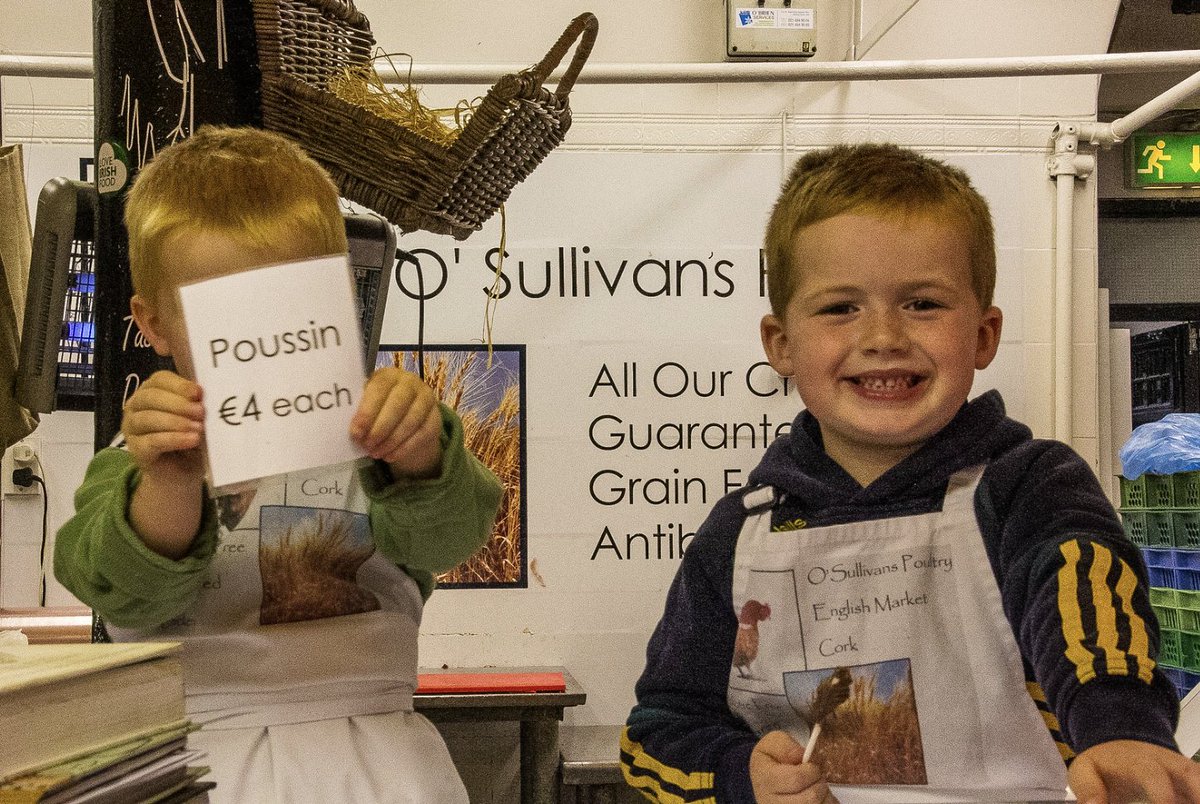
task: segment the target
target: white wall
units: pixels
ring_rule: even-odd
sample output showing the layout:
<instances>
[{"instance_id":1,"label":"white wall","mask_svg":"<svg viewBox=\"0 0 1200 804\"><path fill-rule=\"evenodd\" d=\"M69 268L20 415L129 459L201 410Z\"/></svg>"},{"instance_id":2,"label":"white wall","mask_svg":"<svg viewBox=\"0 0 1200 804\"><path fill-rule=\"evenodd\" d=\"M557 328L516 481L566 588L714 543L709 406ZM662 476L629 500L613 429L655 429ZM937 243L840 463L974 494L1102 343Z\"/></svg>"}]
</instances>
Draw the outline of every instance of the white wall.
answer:
<instances>
[{"instance_id":1,"label":"white wall","mask_svg":"<svg viewBox=\"0 0 1200 804\"><path fill-rule=\"evenodd\" d=\"M538 258L556 245L587 244L596 254L657 255L726 253L739 268L739 287L749 287L766 210L788 165L806 149L837 142L888 139L917 148L967 168L993 207L999 252L998 304L1006 311L1002 355L975 388L1000 387L1014 416L1049 436L1054 405L1052 268L1054 191L1045 166L1056 121L1095 119L1096 76L748 85L587 86L586 70L571 99L575 122L564 145L515 191L507 206L509 252ZM677 561L588 561L600 521L618 530L669 520L698 525L708 505L603 509L586 497L586 478L607 459L586 444L585 423L604 408L585 394L603 361L684 359L705 370L747 365L757 359L757 321L766 303L749 292L727 300L541 302L510 297L497 306L494 341L527 345L528 545L541 577L524 590L447 590L432 597L423 628L423 664L563 664L585 685L589 704L567 714L568 723L621 723L630 706L646 643ZM922 0L869 52L867 59L905 59L1105 52L1119 0L1008 0ZM559 1L492 4L360 0L383 50L411 53L419 63L533 63L583 5ZM724 50L724 4L715 0L646 3L616 0L594 7L602 25L592 63L721 61ZM1078 183L1074 293L1075 446L1095 463L1098 449L1095 188L1092 181ZM7 79L2 84L4 142L90 142L87 82ZM0 0L0 49L89 52L90 5L80 0L44 6ZM760 414L790 419L797 400L756 400L743 393L724 400L622 400L621 414L637 421ZM454 276L443 299L428 305L428 341L477 341L482 328L482 270ZM28 558L8 547L27 541L37 517L4 501L0 604L27 594ZM465 266L500 241L496 219L462 245L421 233L403 237L400 245L459 252ZM821 40L821 59L839 58L849 47L850 22L841 5L827 0L832 40ZM412 341L414 311L399 294L391 294L383 341ZM733 456L696 455L682 460L696 472L716 472L723 461L752 466L757 451ZM622 455L625 469L669 473L677 454ZM481 87L426 87L426 103L445 106L480 93ZM897 3L865 0L862 15L864 31L887 19ZM70 485L50 490L58 501L70 497Z\"/></svg>"}]
</instances>

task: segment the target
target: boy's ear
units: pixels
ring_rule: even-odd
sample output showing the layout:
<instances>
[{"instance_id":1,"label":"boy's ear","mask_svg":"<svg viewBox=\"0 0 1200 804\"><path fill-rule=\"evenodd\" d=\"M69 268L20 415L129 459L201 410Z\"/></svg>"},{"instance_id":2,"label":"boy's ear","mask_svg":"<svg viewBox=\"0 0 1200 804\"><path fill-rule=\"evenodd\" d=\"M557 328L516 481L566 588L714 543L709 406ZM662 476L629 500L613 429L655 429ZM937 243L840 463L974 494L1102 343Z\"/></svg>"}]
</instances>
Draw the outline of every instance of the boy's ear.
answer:
<instances>
[{"instance_id":1,"label":"boy's ear","mask_svg":"<svg viewBox=\"0 0 1200 804\"><path fill-rule=\"evenodd\" d=\"M997 307L993 306L984 311L979 323L975 363L975 368L980 371L990 365L998 350L1002 328L1002 311Z\"/></svg>"},{"instance_id":2,"label":"boy's ear","mask_svg":"<svg viewBox=\"0 0 1200 804\"><path fill-rule=\"evenodd\" d=\"M794 366L788 346L788 337L782 321L772 313L764 316L760 323L760 335L764 351L769 363L780 376L789 377L795 374Z\"/></svg>"},{"instance_id":3,"label":"boy's ear","mask_svg":"<svg viewBox=\"0 0 1200 804\"><path fill-rule=\"evenodd\" d=\"M131 313L140 331L145 337L157 354L165 357L171 355L169 344L165 337L160 318L153 306L148 303L146 299L136 293L130 300Z\"/></svg>"}]
</instances>

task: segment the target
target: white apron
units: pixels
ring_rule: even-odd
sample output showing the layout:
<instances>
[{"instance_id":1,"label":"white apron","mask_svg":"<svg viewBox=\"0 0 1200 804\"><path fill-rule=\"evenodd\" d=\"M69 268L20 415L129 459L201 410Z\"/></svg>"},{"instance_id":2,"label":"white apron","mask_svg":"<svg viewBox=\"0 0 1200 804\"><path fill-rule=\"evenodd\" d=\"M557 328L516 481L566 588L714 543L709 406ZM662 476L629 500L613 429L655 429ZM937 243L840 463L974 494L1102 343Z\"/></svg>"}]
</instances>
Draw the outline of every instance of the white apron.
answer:
<instances>
[{"instance_id":1,"label":"white apron","mask_svg":"<svg viewBox=\"0 0 1200 804\"><path fill-rule=\"evenodd\" d=\"M773 533L770 528L771 488L746 494L747 517L736 548L732 594L739 625L728 689L729 707L759 734L781 728L804 746L811 732L807 719L817 686L839 667L851 671L851 694L824 722L814 752L841 804L1067 800L1065 767L1044 721L1028 693L1020 653L1002 609L1001 599L976 520L973 502L982 467L961 471L950 479L942 512Z\"/></svg>"},{"instance_id":2,"label":"white apron","mask_svg":"<svg viewBox=\"0 0 1200 804\"><path fill-rule=\"evenodd\" d=\"M417 681L417 646L423 602L417 582L377 551L369 526L369 501L354 463L294 474L218 498L221 526L218 548L202 590L186 613L153 631L109 630L116 641L174 639L182 642L188 717L203 727L188 736L189 747L202 750L217 787L208 794L212 804L468 804L468 794L439 731L411 705Z\"/></svg>"}]
</instances>

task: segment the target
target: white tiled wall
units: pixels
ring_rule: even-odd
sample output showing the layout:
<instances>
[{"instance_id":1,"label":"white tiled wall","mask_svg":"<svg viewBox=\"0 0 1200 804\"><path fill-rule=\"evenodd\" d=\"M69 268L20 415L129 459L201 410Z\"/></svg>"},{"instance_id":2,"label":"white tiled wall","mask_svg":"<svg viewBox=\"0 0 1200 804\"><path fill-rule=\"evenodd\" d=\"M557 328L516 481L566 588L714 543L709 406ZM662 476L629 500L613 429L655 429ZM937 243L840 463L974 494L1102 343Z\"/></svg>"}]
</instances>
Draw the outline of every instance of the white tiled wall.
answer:
<instances>
[{"instance_id":1,"label":"white tiled wall","mask_svg":"<svg viewBox=\"0 0 1200 804\"><path fill-rule=\"evenodd\" d=\"M49 563L52 557L55 531L73 512L73 495L83 478L85 467L93 452L93 423L91 414L65 411L46 415L30 438L37 446L40 458L38 473L43 479L47 493L47 540L45 550L47 565L47 605L73 605L78 602L55 581ZM6 496L0 500L0 607L21 607L38 605L43 508L42 496L38 495Z\"/></svg>"}]
</instances>

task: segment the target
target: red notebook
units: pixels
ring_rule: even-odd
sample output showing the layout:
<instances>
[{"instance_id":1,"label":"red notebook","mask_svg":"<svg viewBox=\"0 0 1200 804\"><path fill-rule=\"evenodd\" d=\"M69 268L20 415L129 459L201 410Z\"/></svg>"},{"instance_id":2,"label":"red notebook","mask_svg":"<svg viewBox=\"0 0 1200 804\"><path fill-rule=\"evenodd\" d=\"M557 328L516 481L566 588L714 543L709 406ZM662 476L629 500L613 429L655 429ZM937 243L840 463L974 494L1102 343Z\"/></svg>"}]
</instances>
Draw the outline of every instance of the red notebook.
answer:
<instances>
[{"instance_id":1,"label":"red notebook","mask_svg":"<svg viewBox=\"0 0 1200 804\"><path fill-rule=\"evenodd\" d=\"M562 672L490 672L486 673L419 673L416 694L452 694L509 692L518 693L541 692L565 692L566 686Z\"/></svg>"}]
</instances>

